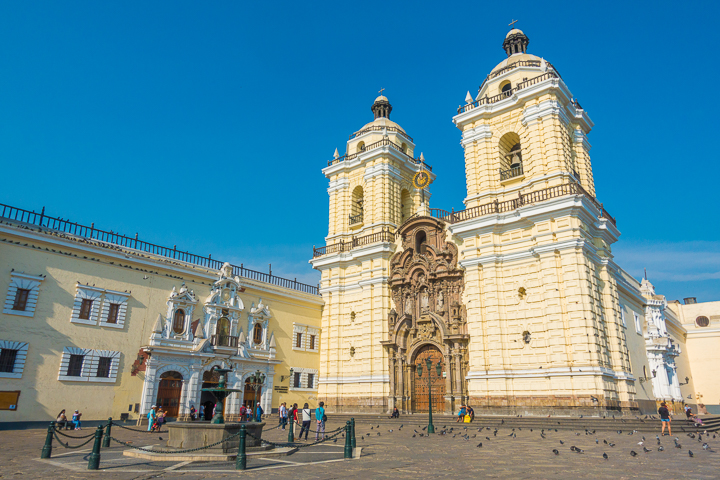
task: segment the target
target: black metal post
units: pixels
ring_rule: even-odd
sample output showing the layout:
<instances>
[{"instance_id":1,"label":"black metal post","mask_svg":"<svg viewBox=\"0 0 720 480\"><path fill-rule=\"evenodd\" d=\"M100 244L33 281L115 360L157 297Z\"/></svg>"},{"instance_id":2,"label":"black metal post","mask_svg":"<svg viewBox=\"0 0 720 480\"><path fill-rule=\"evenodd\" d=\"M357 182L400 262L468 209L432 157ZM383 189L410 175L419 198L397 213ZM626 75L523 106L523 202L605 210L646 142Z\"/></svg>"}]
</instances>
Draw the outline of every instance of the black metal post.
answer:
<instances>
[{"instance_id":1,"label":"black metal post","mask_svg":"<svg viewBox=\"0 0 720 480\"><path fill-rule=\"evenodd\" d=\"M428 378L429 388L428 392L429 410L429 415L428 434L435 433L435 431L432 419L432 395L431 391L432 375L431 368L428 368Z\"/></svg>"},{"instance_id":2,"label":"black metal post","mask_svg":"<svg viewBox=\"0 0 720 480\"><path fill-rule=\"evenodd\" d=\"M289 423L288 442L290 443L294 442L294 418L289 418Z\"/></svg>"},{"instance_id":3,"label":"black metal post","mask_svg":"<svg viewBox=\"0 0 720 480\"><path fill-rule=\"evenodd\" d=\"M55 426L54 427L54 423L50 423L48 429L46 438L45 443L42 449L41 456L40 458L44 459L47 458L51 458L52 450L52 444Z\"/></svg>"},{"instance_id":4,"label":"black metal post","mask_svg":"<svg viewBox=\"0 0 720 480\"><path fill-rule=\"evenodd\" d=\"M110 446L111 424L112 426L112 417L109 417L105 432L103 439L102 447L105 448L109 448Z\"/></svg>"},{"instance_id":5,"label":"black metal post","mask_svg":"<svg viewBox=\"0 0 720 480\"><path fill-rule=\"evenodd\" d=\"M351 419L352 433L351 445L354 452L355 451L356 445L355 425L355 420L353 416Z\"/></svg>"},{"instance_id":6,"label":"black metal post","mask_svg":"<svg viewBox=\"0 0 720 480\"><path fill-rule=\"evenodd\" d=\"M245 425L241 425L239 440L238 449L236 460L236 470L245 470L247 461L246 452L246 434L247 434Z\"/></svg>"},{"instance_id":7,"label":"black metal post","mask_svg":"<svg viewBox=\"0 0 720 480\"><path fill-rule=\"evenodd\" d=\"M95 436L93 448L92 452L89 458L88 465L88 469L94 470L98 470L101 457L100 452L103 434L103 430L102 426L98 426L95 432Z\"/></svg>"},{"instance_id":8,"label":"black metal post","mask_svg":"<svg viewBox=\"0 0 720 480\"><path fill-rule=\"evenodd\" d=\"M345 430L345 441L344 454L344 458L349 459L347 458L352 458L352 454L351 433L351 422L347 420Z\"/></svg>"}]
</instances>

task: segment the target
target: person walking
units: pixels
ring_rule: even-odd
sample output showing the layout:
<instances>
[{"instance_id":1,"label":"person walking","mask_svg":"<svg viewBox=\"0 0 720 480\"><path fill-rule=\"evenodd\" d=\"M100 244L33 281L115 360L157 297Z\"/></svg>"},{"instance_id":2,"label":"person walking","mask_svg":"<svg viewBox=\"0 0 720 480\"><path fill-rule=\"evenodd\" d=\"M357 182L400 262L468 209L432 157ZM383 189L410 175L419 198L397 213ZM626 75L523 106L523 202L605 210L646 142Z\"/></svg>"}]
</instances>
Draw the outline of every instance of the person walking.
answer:
<instances>
[{"instance_id":1,"label":"person walking","mask_svg":"<svg viewBox=\"0 0 720 480\"><path fill-rule=\"evenodd\" d=\"M660 415L661 419L662 430L661 435L664 436L665 434L665 428L667 424L667 426L669 435L672 436L671 427L671 415L667 407L665 402L662 402L660 407L658 410L658 414Z\"/></svg>"},{"instance_id":2,"label":"person walking","mask_svg":"<svg viewBox=\"0 0 720 480\"><path fill-rule=\"evenodd\" d=\"M72 421L74 425L74 429L77 430L81 430L81 421L80 419L82 415L83 414L76 410L75 411L72 417Z\"/></svg>"},{"instance_id":3,"label":"person walking","mask_svg":"<svg viewBox=\"0 0 720 480\"><path fill-rule=\"evenodd\" d=\"M296 425L298 423L297 418L298 413L297 410L297 404L293 404L290 409L288 416L290 422L292 422ZM297 430L293 424L293 432L297 432ZM292 439L295 440L296 438Z\"/></svg>"},{"instance_id":4,"label":"person walking","mask_svg":"<svg viewBox=\"0 0 720 480\"><path fill-rule=\"evenodd\" d=\"M203 404L200 404L199 408L199 412L198 416L200 420L205 420L205 408Z\"/></svg>"},{"instance_id":5,"label":"person walking","mask_svg":"<svg viewBox=\"0 0 720 480\"><path fill-rule=\"evenodd\" d=\"M279 410L279 421L281 426L282 424L282 430L284 431L287 424L288 412L287 413L286 403L284 402L280 405Z\"/></svg>"},{"instance_id":6,"label":"person walking","mask_svg":"<svg viewBox=\"0 0 720 480\"><path fill-rule=\"evenodd\" d=\"M262 420L262 416L264 412L263 408L261 407L260 402L257 402L255 414L255 418L256 422L261 422Z\"/></svg>"},{"instance_id":7,"label":"person walking","mask_svg":"<svg viewBox=\"0 0 720 480\"><path fill-rule=\"evenodd\" d=\"M156 412L157 406L153 405L147 415L148 423L148 432L152 432L153 428L154 423L155 425L156 416Z\"/></svg>"},{"instance_id":8,"label":"person walking","mask_svg":"<svg viewBox=\"0 0 720 480\"><path fill-rule=\"evenodd\" d=\"M68 427L68 421L65 413L66 411L64 408L58 415L56 419L56 422L59 429L67 429Z\"/></svg>"},{"instance_id":9,"label":"person walking","mask_svg":"<svg viewBox=\"0 0 720 480\"><path fill-rule=\"evenodd\" d=\"M325 422L327 419L324 408L324 402L320 401L318 406L315 411L315 416L317 423L315 441L318 441L320 433L322 433L322 440L325 440Z\"/></svg>"},{"instance_id":10,"label":"person walking","mask_svg":"<svg viewBox=\"0 0 720 480\"><path fill-rule=\"evenodd\" d=\"M191 404L190 414L190 418L192 421L196 420L197 414L195 407Z\"/></svg>"},{"instance_id":11,"label":"person walking","mask_svg":"<svg viewBox=\"0 0 720 480\"><path fill-rule=\"evenodd\" d=\"M297 438L301 441L303 433L305 433L305 440L307 440L310 425L311 417L311 411L309 407L308 403L305 403L302 412L302 425L301 430Z\"/></svg>"}]
</instances>

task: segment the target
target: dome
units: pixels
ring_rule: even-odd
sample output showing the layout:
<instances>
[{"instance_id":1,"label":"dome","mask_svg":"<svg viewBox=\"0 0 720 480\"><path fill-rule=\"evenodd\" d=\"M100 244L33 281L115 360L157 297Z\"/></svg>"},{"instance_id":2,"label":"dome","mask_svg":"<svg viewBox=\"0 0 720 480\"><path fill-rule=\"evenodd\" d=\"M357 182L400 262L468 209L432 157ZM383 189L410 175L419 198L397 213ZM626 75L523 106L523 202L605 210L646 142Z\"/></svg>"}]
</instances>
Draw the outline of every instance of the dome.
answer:
<instances>
[{"instance_id":1,"label":"dome","mask_svg":"<svg viewBox=\"0 0 720 480\"><path fill-rule=\"evenodd\" d=\"M524 35L524 33L523 31L519 29L513 28L513 29L509 31L505 38L507 38L514 34L520 34Z\"/></svg>"},{"instance_id":2,"label":"dome","mask_svg":"<svg viewBox=\"0 0 720 480\"><path fill-rule=\"evenodd\" d=\"M386 117L378 117L373 121L368 123L361 128L360 131L364 130L370 127L378 127L376 126L385 127L394 127L401 131L405 133L404 129L399 125L395 122Z\"/></svg>"},{"instance_id":3,"label":"dome","mask_svg":"<svg viewBox=\"0 0 720 480\"><path fill-rule=\"evenodd\" d=\"M500 62L497 66L492 69L491 73L501 69L509 65L518 61L530 61L532 60L539 61L543 60L539 57L531 54L523 53L518 54L514 54Z\"/></svg>"},{"instance_id":4,"label":"dome","mask_svg":"<svg viewBox=\"0 0 720 480\"><path fill-rule=\"evenodd\" d=\"M383 95L381 95L377 97L374 102L380 102L382 101L390 103L389 102L389 100Z\"/></svg>"}]
</instances>

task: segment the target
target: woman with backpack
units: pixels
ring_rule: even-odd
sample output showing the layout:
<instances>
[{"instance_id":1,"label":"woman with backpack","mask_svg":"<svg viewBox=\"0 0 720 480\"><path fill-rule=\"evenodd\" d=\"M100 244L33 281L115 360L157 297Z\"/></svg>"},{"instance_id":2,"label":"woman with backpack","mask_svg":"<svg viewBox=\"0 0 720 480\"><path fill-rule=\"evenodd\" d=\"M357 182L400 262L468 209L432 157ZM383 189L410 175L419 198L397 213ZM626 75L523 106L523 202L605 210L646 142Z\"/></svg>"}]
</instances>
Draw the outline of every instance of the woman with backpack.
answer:
<instances>
[{"instance_id":1,"label":"woman with backpack","mask_svg":"<svg viewBox=\"0 0 720 480\"><path fill-rule=\"evenodd\" d=\"M305 440L307 440L311 419L311 411L309 407L308 403L305 403L302 412L302 425L300 433L298 436L298 439L302 439L303 432L305 434Z\"/></svg>"}]
</instances>

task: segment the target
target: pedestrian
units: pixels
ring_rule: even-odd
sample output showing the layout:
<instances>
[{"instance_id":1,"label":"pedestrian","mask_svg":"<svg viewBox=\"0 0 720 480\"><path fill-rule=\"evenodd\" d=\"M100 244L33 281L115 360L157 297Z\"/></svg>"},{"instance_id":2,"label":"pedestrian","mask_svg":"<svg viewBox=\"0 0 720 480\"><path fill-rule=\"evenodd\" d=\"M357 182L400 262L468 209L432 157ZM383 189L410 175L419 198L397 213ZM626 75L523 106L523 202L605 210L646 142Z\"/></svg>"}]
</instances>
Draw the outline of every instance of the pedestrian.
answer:
<instances>
[{"instance_id":1,"label":"pedestrian","mask_svg":"<svg viewBox=\"0 0 720 480\"><path fill-rule=\"evenodd\" d=\"M190 415L190 417L192 421L196 420L197 413L195 408L194 405L191 404Z\"/></svg>"},{"instance_id":2,"label":"pedestrian","mask_svg":"<svg viewBox=\"0 0 720 480\"><path fill-rule=\"evenodd\" d=\"M399 418L399 411L397 407L395 407L390 417L388 418Z\"/></svg>"},{"instance_id":3,"label":"pedestrian","mask_svg":"<svg viewBox=\"0 0 720 480\"><path fill-rule=\"evenodd\" d=\"M672 436L671 427L671 415L667 407L665 402L661 402L661 406L658 410L658 414L660 415L662 428L661 435L665 436L665 428L667 424L667 426L669 435Z\"/></svg>"},{"instance_id":4,"label":"pedestrian","mask_svg":"<svg viewBox=\"0 0 720 480\"><path fill-rule=\"evenodd\" d=\"M302 437L303 433L305 433L305 439L306 441L308 436L311 418L311 411L309 407L308 403L305 403L302 412L302 425L300 433L298 436L299 441Z\"/></svg>"},{"instance_id":5,"label":"pedestrian","mask_svg":"<svg viewBox=\"0 0 720 480\"><path fill-rule=\"evenodd\" d=\"M65 413L66 411L64 408L58 415L56 419L57 426L62 430L63 428L66 429L68 428L68 421Z\"/></svg>"},{"instance_id":6,"label":"pedestrian","mask_svg":"<svg viewBox=\"0 0 720 480\"><path fill-rule=\"evenodd\" d=\"M160 431L162 426L165 421L165 417L166 413L161 406L157 412L155 425L156 431Z\"/></svg>"},{"instance_id":7,"label":"pedestrian","mask_svg":"<svg viewBox=\"0 0 720 480\"><path fill-rule=\"evenodd\" d=\"M261 422L262 420L262 416L264 412L260 404L260 402L257 402L255 414L256 420L256 422Z\"/></svg>"},{"instance_id":8,"label":"pedestrian","mask_svg":"<svg viewBox=\"0 0 720 480\"><path fill-rule=\"evenodd\" d=\"M284 431L287 424L287 418L288 413L287 412L286 403L284 402L280 405L279 410L279 421L281 426L282 424L282 430Z\"/></svg>"},{"instance_id":9,"label":"pedestrian","mask_svg":"<svg viewBox=\"0 0 720 480\"><path fill-rule=\"evenodd\" d=\"M694 415L693 415L691 407L689 405L685 405L685 407L684 408L687 420L692 421Z\"/></svg>"},{"instance_id":10,"label":"pedestrian","mask_svg":"<svg viewBox=\"0 0 720 480\"><path fill-rule=\"evenodd\" d=\"M317 424L315 441L318 441L320 433L322 433L322 440L325 440L325 423L327 419L325 412L324 406L324 402L320 401L318 406L315 411L315 416Z\"/></svg>"},{"instance_id":11,"label":"pedestrian","mask_svg":"<svg viewBox=\"0 0 720 480\"><path fill-rule=\"evenodd\" d=\"M469 421L472 422L474 419L474 411L471 406L467 406L466 409L466 415L470 417Z\"/></svg>"},{"instance_id":12,"label":"pedestrian","mask_svg":"<svg viewBox=\"0 0 720 480\"><path fill-rule=\"evenodd\" d=\"M205 408L203 404L200 404L199 411L199 417L201 420L205 420Z\"/></svg>"},{"instance_id":13,"label":"pedestrian","mask_svg":"<svg viewBox=\"0 0 720 480\"><path fill-rule=\"evenodd\" d=\"M246 408L244 404L242 404L240 408L240 412L239 413L241 422L246 420Z\"/></svg>"},{"instance_id":14,"label":"pedestrian","mask_svg":"<svg viewBox=\"0 0 720 480\"><path fill-rule=\"evenodd\" d=\"M72 417L72 422L74 425L74 429L77 430L81 430L81 420L82 413L81 413L77 410L76 409Z\"/></svg>"},{"instance_id":15,"label":"pedestrian","mask_svg":"<svg viewBox=\"0 0 720 480\"><path fill-rule=\"evenodd\" d=\"M153 405L147 415L148 423L148 432L152 432L156 417L156 412L157 406Z\"/></svg>"},{"instance_id":16,"label":"pedestrian","mask_svg":"<svg viewBox=\"0 0 720 480\"><path fill-rule=\"evenodd\" d=\"M463 404L460 408L456 422L463 422L466 414L466 406L464 405Z\"/></svg>"}]
</instances>

